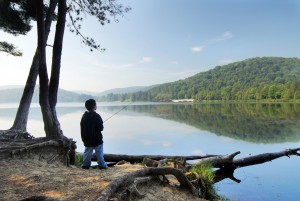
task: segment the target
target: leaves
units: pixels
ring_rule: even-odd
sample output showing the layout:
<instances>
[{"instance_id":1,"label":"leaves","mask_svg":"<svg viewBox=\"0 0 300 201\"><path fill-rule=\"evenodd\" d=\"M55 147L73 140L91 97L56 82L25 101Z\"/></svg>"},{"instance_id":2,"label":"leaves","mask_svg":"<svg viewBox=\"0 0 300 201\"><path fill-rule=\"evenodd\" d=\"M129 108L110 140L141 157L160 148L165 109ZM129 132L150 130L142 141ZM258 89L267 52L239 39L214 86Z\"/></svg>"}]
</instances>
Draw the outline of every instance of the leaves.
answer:
<instances>
[{"instance_id":1,"label":"leaves","mask_svg":"<svg viewBox=\"0 0 300 201\"><path fill-rule=\"evenodd\" d=\"M18 50L17 49L13 44L8 43L4 41L0 41L0 51L5 52L14 56L22 56L22 52L21 52Z\"/></svg>"}]
</instances>

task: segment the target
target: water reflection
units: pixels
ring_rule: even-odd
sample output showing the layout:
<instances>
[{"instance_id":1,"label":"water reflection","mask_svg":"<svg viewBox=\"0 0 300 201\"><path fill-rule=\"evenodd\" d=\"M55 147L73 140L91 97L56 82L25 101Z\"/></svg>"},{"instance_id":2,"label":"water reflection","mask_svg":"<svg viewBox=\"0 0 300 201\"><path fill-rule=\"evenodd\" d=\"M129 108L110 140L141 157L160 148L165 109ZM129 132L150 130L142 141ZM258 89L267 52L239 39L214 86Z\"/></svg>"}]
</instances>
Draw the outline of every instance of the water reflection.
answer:
<instances>
[{"instance_id":1,"label":"water reflection","mask_svg":"<svg viewBox=\"0 0 300 201\"><path fill-rule=\"evenodd\" d=\"M300 104L164 104L162 105L134 105L130 106L125 109L128 112L135 112L142 113L165 119L171 120L190 125L199 129L209 131L217 135L250 142L259 143L272 143L295 142L300 142ZM121 105L117 107L106 107L102 110L109 112L113 112L121 109Z\"/></svg>"},{"instance_id":2,"label":"water reflection","mask_svg":"<svg viewBox=\"0 0 300 201\"><path fill-rule=\"evenodd\" d=\"M102 104L100 102L98 109L102 114L104 120L108 119L117 112L121 110L121 115L135 116L139 114L156 117L163 119L170 120L186 124L194 127L198 129L208 131L217 135L227 137L238 140L257 143L273 143L296 142L300 142L300 104L151 104L147 103L132 105L124 108L125 103L116 105ZM84 109L81 103L73 105L64 105L56 108L59 118L64 118L70 114L75 113L83 113ZM0 118L3 120L8 119L12 121L14 119L17 107L4 107L0 108ZM39 107L33 106L30 110L29 117L30 121L41 121L42 117ZM0 123L1 129L5 129ZM75 123L79 123L78 119ZM111 118L117 118L115 116Z\"/></svg>"}]
</instances>

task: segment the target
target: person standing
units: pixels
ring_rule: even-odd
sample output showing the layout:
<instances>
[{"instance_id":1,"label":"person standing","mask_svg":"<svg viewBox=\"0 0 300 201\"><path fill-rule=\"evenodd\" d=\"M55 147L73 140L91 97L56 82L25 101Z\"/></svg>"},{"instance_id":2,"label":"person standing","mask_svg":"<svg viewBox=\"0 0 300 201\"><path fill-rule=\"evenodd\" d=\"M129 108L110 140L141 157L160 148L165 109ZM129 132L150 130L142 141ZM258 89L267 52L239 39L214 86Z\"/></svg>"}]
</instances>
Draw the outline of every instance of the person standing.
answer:
<instances>
[{"instance_id":1,"label":"person standing","mask_svg":"<svg viewBox=\"0 0 300 201\"><path fill-rule=\"evenodd\" d=\"M86 111L83 115L81 119L80 125L81 129L81 137L84 144L85 148L83 156L83 162L81 168L85 169L89 169L91 165L91 160L93 153L94 149L97 158L98 166L101 169L107 169L107 164L104 159L103 150L103 137L102 132L104 128L103 125L103 121L101 117L97 112L96 114L97 105L96 107L96 102L94 99L90 99L85 102L85 106L88 111Z\"/></svg>"}]
</instances>

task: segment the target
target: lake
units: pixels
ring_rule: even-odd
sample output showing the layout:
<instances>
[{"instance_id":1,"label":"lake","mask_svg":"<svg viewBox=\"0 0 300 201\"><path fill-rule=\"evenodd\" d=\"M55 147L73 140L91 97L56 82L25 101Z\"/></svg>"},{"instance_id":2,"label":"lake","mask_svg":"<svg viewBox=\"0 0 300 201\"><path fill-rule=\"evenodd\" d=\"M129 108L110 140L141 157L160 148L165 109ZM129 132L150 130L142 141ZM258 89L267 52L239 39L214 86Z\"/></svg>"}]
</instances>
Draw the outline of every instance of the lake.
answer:
<instances>
[{"instance_id":1,"label":"lake","mask_svg":"<svg viewBox=\"0 0 300 201\"><path fill-rule=\"evenodd\" d=\"M217 154L230 154L237 151L242 152L236 158L263 153L283 151L288 148L295 148L300 147L300 104L215 104L161 103L98 103L97 111L102 117L104 121L104 152L113 154L192 155ZM300 179L299 169L300 165L300 158L295 156L285 157L264 164L242 168L235 170L234 176L242 181L238 184L228 178L215 185L219 194L231 200L248 201L300 200L300 193L299 189ZM57 111L63 132L68 137L77 141L77 151L83 152L84 147L81 141L79 124L81 117L85 110L84 103L66 103L57 105ZM42 116L38 104L32 104L30 111L27 131L37 137L45 136L43 129ZM8 129L13 123L18 104L0 104L0 130Z\"/></svg>"}]
</instances>

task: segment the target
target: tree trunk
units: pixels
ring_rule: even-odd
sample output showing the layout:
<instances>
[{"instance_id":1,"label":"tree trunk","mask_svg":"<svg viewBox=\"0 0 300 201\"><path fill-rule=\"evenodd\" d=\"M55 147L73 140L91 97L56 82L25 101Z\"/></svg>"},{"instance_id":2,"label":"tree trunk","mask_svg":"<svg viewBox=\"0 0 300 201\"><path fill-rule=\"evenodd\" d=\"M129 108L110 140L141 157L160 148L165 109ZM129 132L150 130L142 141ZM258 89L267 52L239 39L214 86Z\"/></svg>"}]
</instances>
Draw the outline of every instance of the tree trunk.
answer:
<instances>
[{"instance_id":1,"label":"tree trunk","mask_svg":"<svg viewBox=\"0 0 300 201\"><path fill-rule=\"evenodd\" d=\"M39 74L40 88L39 101L41 108L43 118L45 133L46 131L46 137L52 139L59 139L57 136L57 131L54 126L54 118L53 118L49 102L49 91L48 82L49 82L47 70L46 59L46 47L44 19L43 13L44 7L43 0L36 0L37 10L37 22L38 40L38 44L39 66Z\"/></svg>"},{"instance_id":2,"label":"tree trunk","mask_svg":"<svg viewBox=\"0 0 300 201\"><path fill-rule=\"evenodd\" d=\"M38 35L39 64L40 91L39 100L42 112L44 124L44 128L46 133L46 137L52 139L65 139L60 128L59 121L58 121L55 109L55 104L51 106L50 99L49 81L47 69L46 58L46 48L45 50L46 45L44 23L42 11L44 7L43 1L38 1L37 15ZM52 51L57 54L52 57L58 56L59 64L57 68L57 64L53 66L59 71L60 65L60 59L59 52L61 55L62 44L62 40L64 29L66 10L66 4L65 0L61 0L59 3L58 16L58 20L62 20L63 22L58 21L58 29L55 36L56 46L55 50ZM57 86L55 83L56 80L58 84L59 77L57 79L57 74L54 74L54 96L56 100L57 94L57 89L55 95L55 87L59 88L57 83ZM63 25L63 27L60 26Z\"/></svg>"},{"instance_id":3,"label":"tree trunk","mask_svg":"<svg viewBox=\"0 0 300 201\"><path fill-rule=\"evenodd\" d=\"M51 75L49 87L49 99L50 105L52 110L55 111L55 107L57 102L57 96L59 85L60 71L61 65L61 61L63 42L64 34L66 18L67 8L66 4L66 0L59 0L58 15L58 17L56 27L55 38L53 47L52 62Z\"/></svg>"},{"instance_id":4,"label":"tree trunk","mask_svg":"<svg viewBox=\"0 0 300 201\"><path fill-rule=\"evenodd\" d=\"M27 123L30 106L34 92L35 87L38 73L38 51L36 50L32 63L30 70L22 96L18 109L13 126L8 130L19 130L25 132L27 131ZM51 23L52 25L53 15L57 4L57 0L51 0L50 3L46 18L45 24L45 28L46 32L45 35L46 39L45 40L47 41L50 31Z\"/></svg>"},{"instance_id":5,"label":"tree trunk","mask_svg":"<svg viewBox=\"0 0 300 201\"><path fill-rule=\"evenodd\" d=\"M53 118L54 127L58 131L57 136L58 138L62 138L63 134L62 130L60 128L60 124L58 119L57 116L56 110L57 96L59 86L59 82L61 63L62 50L64 33L65 28L66 14L67 11L66 0L59 0L58 13L58 17L56 27L55 38L53 48L52 61L51 76L49 86L49 102Z\"/></svg>"},{"instance_id":6,"label":"tree trunk","mask_svg":"<svg viewBox=\"0 0 300 201\"><path fill-rule=\"evenodd\" d=\"M9 130L19 130L25 132L27 131L27 123L30 106L34 92L36 82L38 73L38 59L37 50L34 56L30 70L23 93L17 112L13 125Z\"/></svg>"}]
</instances>

